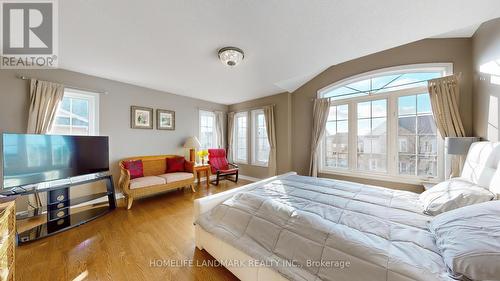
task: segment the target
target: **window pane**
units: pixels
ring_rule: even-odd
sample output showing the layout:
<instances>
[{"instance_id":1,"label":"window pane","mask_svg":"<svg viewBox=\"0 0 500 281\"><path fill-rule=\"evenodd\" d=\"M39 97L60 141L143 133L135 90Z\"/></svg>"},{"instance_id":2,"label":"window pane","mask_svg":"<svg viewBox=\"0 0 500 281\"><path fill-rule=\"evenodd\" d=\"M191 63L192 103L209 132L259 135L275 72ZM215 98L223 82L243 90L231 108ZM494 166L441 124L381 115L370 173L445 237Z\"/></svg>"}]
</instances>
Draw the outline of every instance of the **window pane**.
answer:
<instances>
[{"instance_id":1,"label":"window pane","mask_svg":"<svg viewBox=\"0 0 500 281\"><path fill-rule=\"evenodd\" d=\"M252 162L255 164L267 164L269 157L269 152L270 148L267 136L266 124L265 123L265 116L263 110L253 110L251 114L252 114L253 125L252 126L253 147L252 152L253 153Z\"/></svg>"},{"instance_id":2,"label":"window pane","mask_svg":"<svg viewBox=\"0 0 500 281\"><path fill-rule=\"evenodd\" d=\"M72 113L76 115L81 117L88 118L88 101L86 100L75 98L73 99L72 100Z\"/></svg>"},{"instance_id":3,"label":"window pane","mask_svg":"<svg viewBox=\"0 0 500 281\"><path fill-rule=\"evenodd\" d=\"M348 119L348 105L340 105L330 107L330 113L329 120L335 120L333 121L328 121L326 125L326 132L324 140L324 148L325 152L324 159L324 166L330 168L348 168L348 126L349 128Z\"/></svg>"},{"instance_id":4,"label":"window pane","mask_svg":"<svg viewBox=\"0 0 500 281\"><path fill-rule=\"evenodd\" d=\"M418 125L418 134L430 134L435 135L436 133L436 125L434 119L432 115L425 115L423 116L419 116L417 121Z\"/></svg>"},{"instance_id":5,"label":"window pane","mask_svg":"<svg viewBox=\"0 0 500 281\"><path fill-rule=\"evenodd\" d=\"M418 176L427 177L436 177L437 175L437 157L421 157L420 159L419 157L418 170Z\"/></svg>"},{"instance_id":6,"label":"window pane","mask_svg":"<svg viewBox=\"0 0 500 281\"><path fill-rule=\"evenodd\" d=\"M345 121L340 121L336 122L337 124L337 133L344 133L342 134L347 135L348 131L348 122L347 120Z\"/></svg>"},{"instance_id":7,"label":"window pane","mask_svg":"<svg viewBox=\"0 0 500 281\"><path fill-rule=\"evenodd\" d=\"M372 103L372 117L386 117L387 113L387 100L384 99L382 100L373 101Z\"/></svg>"},{"instance_id":8,"label":"window pane","mask_svg":"<svg viewBox=\"0 0 500 281\"><path fill-rule=\"evenodd\" d=\"M385 99L359 103L358 104L358 169L371 171L384 172L387 170L387 118L387 100Z\"/></svg>"},{"instance_id":9,"label":"window pane","mask_svg":"<svg viewBox=\"0 0 500 281\"><path fill-rule=\"evenodd\" d=\"M337 120L347 120L348 118L348 105L340 105L336 107L337 115Z\"/></svg>"},{"instance_id":10,"label":"window pane","mask_svg":"<svg viewBox=\"0 0 500 281\"><path fill-rule=\"evenodd\" d=\"M336 113L337 107L335 106L331 106L329 110L328 121L335 121L336 119Z\"/></svg>"},{"instance_id":11,"label":"window pane","mask_svg":"<svg viewBox=\"0 0 500 281\"><path fill-rule=\"evenodd\" d=\"M398 98L399 114L399 128L398 132L399 150L399 174L404 175L410 175L422 177L437 177L437 132L435 122L432 114L429 95L427 93L417 95L402 97ZM409 106L413 103L416 106Z\"/></svg>"},{"instance_id":12,"label":"window pane","mask_svg":"<svg viewBox=\"0 0 500 281\"><path fill-rule=\"evenodd\" d=\"M398 97L398 113L400 116L405 115L415 115L416 113L416 96L413 95L411 96Z\"/></svg>"},{"instance_id":13,"label":"window pane","mask_svg":"<svg viewBox=\"0 0 500 281\"><path fill-rule=\"evenodd\" d=\"M363 103L358 103L357 112L358 118L370 118L371 116L371 102L361 102Z\"/></svg>"},{"instance_id":14,"label":"window pane","mask_svg":"<svg viewBox=\"0 0 500 281\"><path fill-rule=\"evenodd\" d=\"M348 168L348 154L346 153L339 153L338 156L337 166L340 168Z\"/></svg>"},{"instance_id":15,"label":"window pane","mask_svg":"<svg viewBox=\"0 0 500 281\"><path fill-rule=\"evenodd\" d=\"M91 125L95 125L96 120L92 119L90 112L95 105L94 96L90 94L75 93L71 91L65 91L63 99L58 108L56 115L55 121L50 131L51 134L78 135L88 135L96 133L91 131Z\"/></svg>"},{"instance_id":16,"label":"window pane","mask_svg":"<svg viewBox=\"0 0 500 281\"><path fill-rule=\"evenodd\" d=\"M358 120L358 136L361 136L370 135L371 131L371 123L370 119L360 119L362 120Z\"/></svg>"},{"instance_id":17,"label":"window pane","mask_svg":"<svg viewBox=\"0 0 500 281\"><path fill-rule=\"evenodd\" d=\"M200 121L200 125L199 132L200 130L199 140L201 145L201 149L207 149L216 147L215 136L216 138L215 129L215 117L213 112L201 110L199 112L200 118L199 123Z\"/></svg>"},{"instance_id":18,"label":"window pane","mask_svg":"<svg viewBox=\"0 0 500 281\"><path fill-rule=\"evenodd\" d=\"M399 158L399 174L404 175L415 175L416 159L417 158L413 155L400 155Z\"/></svg>"},{"instance_id":19,"label":"window pane","mask_svg":"<svg viewBox=\"0 0 500 281\"><path fill-rule=\"evenodd\" d=\"M386 135L387 133L387 119L385 118L373 118L372 121L372 135Z\"/></svg>"},{"instance_id":20,"label":"window pane","mask_svg":"<svg viewBox=\"0 0 500 281\"><path fill-rule=\"evenodd\" d=\"M399 148L399 152L403 154L415 154L416 152L416 148L415 144L416 142L416 137L414 136L399 136L398 139Z\"/></svg>"},{"instance_id":21,"label":"window pane","mask_svg":"<svg viewBox=\"0 0 500 281\"><path fill-rule=\"evenodd\" d=\"M417 96L417 101L418 113L421 114L428 113L432 114L432 111L430 98L429 94L425 93L427 94L421 94Z\"/></svg>"},{"instance_id":22,"label":"window pane","mask_svg":"<svg viewBox=\"0 0 500 281\"><path fill-rule=\"evenodd\" d=\"M410 117L399 117L399 122L398 120L399 126L398 130L399 134L400 135L414 135L416 132L416 117L412 116Z\"/></svg>"},{"instance_id":23,"label":"window pane","mask_svg":"<svg viewBox=\"0 0 500 281\"><path fill-rule=\"evenodd\" d=\"M424 155L437 155L437 137L435 136L419 136L419 142L418 153Z\"/></svg>"},{"instance_id":24,"label":"window pane","mask_svg":"<svg viewBox=\"0 0 500 281\"><path fill-rule=\"evenodd\" d=\"M327 137L328 136L335 135L336 133L336 122L334 121L328 121L326 124L326 129L325 133Z\"/></svg>"},{"instance_id":25,"label":"window pane","mask_svg":"<svg viewBox=\"0 0 500 281\"><path fill-rule=\"evenodd\" d=\"M60 109L64 110L68 112L71 110L71 104L70 106L71 102L71 99L68 97L64 97L60 105Z\"/></svg>"},{"instance_id":26,"label":"window pane","mask_svg":"<svg viewBox=\"0 0 500 281\"><path fill-rule=\"evenodd\" d=\"M234 157L235 161L247 163L247 116L246 112L243 113L239 113L235 115L234 141Z\"/></svg>"},{"instance_id":27,"label":"window pane","mask_svg":"<svg viewBox=\"0 0 500 281\"><path fill-rule=\"evenodd\" d=\"M70 118L68 117L56 117L55 124L60 125L70 125Z\"/></svg>"},{"instance_id":28,"label":"window pane","mask_svg":"<svg viewBox=\"0 0 500 281\"><path fill-rule=\"evenodd\" d=\"M386 86L391 86L397 78L401 76L401 74L395 74L393 75L387 75L379 77L376 77L372 79L372 83L373 89L380 89Z\"/></svg>"}]
</instances>

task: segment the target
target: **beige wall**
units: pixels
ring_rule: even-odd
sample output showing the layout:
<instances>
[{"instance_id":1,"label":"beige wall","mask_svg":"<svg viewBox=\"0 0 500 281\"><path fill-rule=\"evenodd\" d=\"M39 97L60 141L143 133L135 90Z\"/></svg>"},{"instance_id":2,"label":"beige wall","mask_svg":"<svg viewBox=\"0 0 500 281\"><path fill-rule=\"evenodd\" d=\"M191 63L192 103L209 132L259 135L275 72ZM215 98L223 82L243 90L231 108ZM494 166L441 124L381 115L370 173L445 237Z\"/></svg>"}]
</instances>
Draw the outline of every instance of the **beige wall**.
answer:
<instances>
[{"instance_id":1,"label":"beige wall","mask_svg":"<svg viewBox=\"0 0 500 281\"><path fill-rule=\"evenodd\" d=\"M241 103L230 105L228 110L234 112L249 111L253 109L261 108L266 105L275 104L275 110L276 136L277 146L277 169L279 174L291 171L291 150L292 146L291 129L291 122L292 120L290 115L291 105L291 93L282 93L279 94ZM239 164L241 174L248 176L259 178L264 178L269 175L268 168L258 166L243 164ZM251 137L250 139L249 147L251 147Z\"/></svg>"},{"instance_id":2,"label":"beige wall","mask_svg":"<svg viewBox=\"0 0 500 281\"><path fill-rule=\"evenodd\" d=\"M473 54L474 76L473 91L474 95L473 104L473 123L474 135L481 137L487 140L496 141L500 139L499 127L500 117L499 119L500 105L498 101L500 98L500 84L491 82L491 75L487 73L481 73L480 69L481 65L491 62L500 60L500 19L496 19L483 24L476 32L473 37Z\"/></svg>"},{"instance_id":3,"label":"beige wall","mask_svg":"<svg viewBox=\"0 0 500 281\"><path fill-rule=\"evenodd\" d=\"M291 94L284 93L228 106L221 105L144 88L109 80L63 70L14 71L0 70L0 128L2 132L24 132L26 128L27 91L28 83L15 77L20 74L92 89L105 90L110 94L101 96L100 117L100 134L110 136L111 148L110 159L114 174L117 173L116 162L123 157L142 154L147 155L165 153L174 153L183 154L182 143L187 136L198 134L198 108L237 112L261 107L265 105L275 104L277 142L278 174L293 170L301 174L307 174L309 159L312 118L312 100L316 95L317 90L335 82L351 76L369 71L398 65L439 62L453 62L455 73L462 72L463 76L460 109L466 130L470 135L473 130L472 101L472 38L464 39L427 39L374 54L330 67ZM177 119L176 131L140 130L129 129L129 105L136 105L175 110ZM479 56L490 43L481 43L491 41L489 34L495 30L483 25L474 38L474 46L475 58L489 56ZM241 165L241 174L259 178L268 176L267 168L249 165ZM399 188L415 189L415 186L350 178L338 178ZM484 114L475 114L474 119L474 135L481 135ZM483 113L486 102L477 103L475 99L475 112ZM328 177L332 175L320 175Z\"/></svg>"},{"instance_id":4,"label":"beige wall","mask_svg":"<svg viewBox=\"0 0 500 281\"><path fill-rule=\"evenodd\" d=\"M99 133L110 137L110 164L116 183L118 179L118 161L125 157L141 155L172 154L186 155L186 151L181 147L186 137L198 135L198 108L205 109L227 111L227 106L172 94L78 73L64 70L36 70L26 71L0 70L0 132L13 132L22 133L26 132L28 103L28 81L19 79L15 76L22 75L57 82L73 86L108 91L108 95L100 95L100 128ZM175 131L134 129L130 129L130 109L131 105L173 110L176 112L176 127Z\"/></svg>"},{"instance_id":5,"label":"beige wall","mask_svg":"<svg viewBox=\"0 0 500 281\"><path fill-rule=\"evenodd\" d=\"M472 84L471 39L427 39L360 58L330 67L294 92L292 96L293 120L292 144L293 156L293 170L304 175L308 173L310 152L310 145L312 118L312 98L316 97L317 91L322 88L337 81L362 73L388 67L402 65L424 63L452 62L454 66L454 72L463 72L463 82L461 88L460 110L467 133L472 133L472 98L471 94ZM404 185L385 182L376 182L378 184L390 187L401 187ZM323 174L319 176L331 177ZM362 181L358 179L351 180Z\"/></svg>"}]
</instances>

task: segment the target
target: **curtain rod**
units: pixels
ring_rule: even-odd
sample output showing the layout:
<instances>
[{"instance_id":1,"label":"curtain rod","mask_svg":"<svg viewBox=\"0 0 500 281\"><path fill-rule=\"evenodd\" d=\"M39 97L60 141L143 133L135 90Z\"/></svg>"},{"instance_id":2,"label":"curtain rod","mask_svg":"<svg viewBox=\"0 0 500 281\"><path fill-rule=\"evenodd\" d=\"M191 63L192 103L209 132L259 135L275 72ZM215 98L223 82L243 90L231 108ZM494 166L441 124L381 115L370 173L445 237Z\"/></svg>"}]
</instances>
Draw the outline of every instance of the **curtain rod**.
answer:
<instances>
[{"instance_id":1,"label":"curtain rod","mask_svg":"<svg viewBox=\"0 0 500 281\"><path fill-rule=\"evenodd\" d=\"M437 78L430 79L411 82L399 85L390 86L372 90L364 91L360 91L347 94L340 95L333 97L328 97L328 99L336 98L341 97L348 96L356 94L360 94L367 93L376 92L383 89L389 89L403 86L421 83L430 81L432 80L445 78L453 76L454 74L450 75L449 75ZM458 81L461 81L462 77L462 72L458 72L460 73L456 74ZM311 101L313 101L317 99L321 99L316 97L317 98L312 98Z\"/></svg>"},{"instance_id":2,"label":"curtain rod","mask_svg":"<svg viewBox=\"0 0 500 281\"><path fill-rule=\"evenodd\" d=\"M108 93L107 91L97 90L85 88L72 86L70 85L63 84L65 88L69 88L71 89L83 91L90 92L92 92L107 95ZM17 76L18 79L24 80L28 80L33 79L38 80L40 79L34 78L33 78L25 76Z\"/></svg>"},{"instance_id":3,"label":"curtain rod","mask_svg":"<svg viewBox=\"0 0 500 281\"><path fill-rule=\"evenodd\" d=\"M266 106L271 106L275 107L277 105L275 104L266 104L266 105L250 107L248 108L243 108L238 110L228 111L228 113L233 113L246 112L255 110L262 109Z\"/></svg>"}]
</instances>

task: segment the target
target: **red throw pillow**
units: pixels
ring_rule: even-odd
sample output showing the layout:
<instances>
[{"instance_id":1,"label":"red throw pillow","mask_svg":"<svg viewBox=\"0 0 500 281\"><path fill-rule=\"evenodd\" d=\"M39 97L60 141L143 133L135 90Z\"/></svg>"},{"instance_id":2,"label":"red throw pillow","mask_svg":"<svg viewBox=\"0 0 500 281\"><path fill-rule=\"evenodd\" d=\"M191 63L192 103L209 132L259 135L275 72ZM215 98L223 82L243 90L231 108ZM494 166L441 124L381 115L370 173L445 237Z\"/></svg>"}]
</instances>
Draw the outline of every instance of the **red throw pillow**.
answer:
<instances>
[{"instance_id":1,"label":"red throw pillow","mask_svg":"<svg viewBox=\"0 0 500 281\"><path fill-rule=\"evenodd\" d=\"M166 158L167 164L167 169L166 173L180 172L184 172L185 157L173 157L171 158Z\"/></svg>"},{"instance_id":2,"label":"red throw pillow","mask_svg":"<svg viewBox=\"0 0 500 281\"><path fill-rule=\"evenodd\" d=\"M129 160L123 162L125 169L127 169L130 173L130 178L132 179L142 177L144 176L143 171L143 165L142 160Z\"/></svg>"}]
</instances>

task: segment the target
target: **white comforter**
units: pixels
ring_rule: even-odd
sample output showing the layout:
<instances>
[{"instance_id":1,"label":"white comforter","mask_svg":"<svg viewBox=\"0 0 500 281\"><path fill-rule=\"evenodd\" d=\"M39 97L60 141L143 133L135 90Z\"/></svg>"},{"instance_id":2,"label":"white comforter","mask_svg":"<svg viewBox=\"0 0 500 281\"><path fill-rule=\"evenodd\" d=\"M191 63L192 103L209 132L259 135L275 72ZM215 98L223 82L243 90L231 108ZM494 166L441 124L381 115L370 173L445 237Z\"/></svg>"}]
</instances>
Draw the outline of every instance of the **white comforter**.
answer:
<instances>
[{"instance_id":1,"label":"white comforter","mask_svg":"<svg viewBox=\"0 0 500 281\"><path fill-rule=\"evenodd\" d=\"M261 184L237 194L200 217L197 222L203 229L270 266L291 280L330 280L334 281L377 280L391 281L400 280L451 280L433 237L426 227L431 218L423 213L416 193L392 190L348 182L291 175L270 182Z\"/></svg>"}]
</instances>

